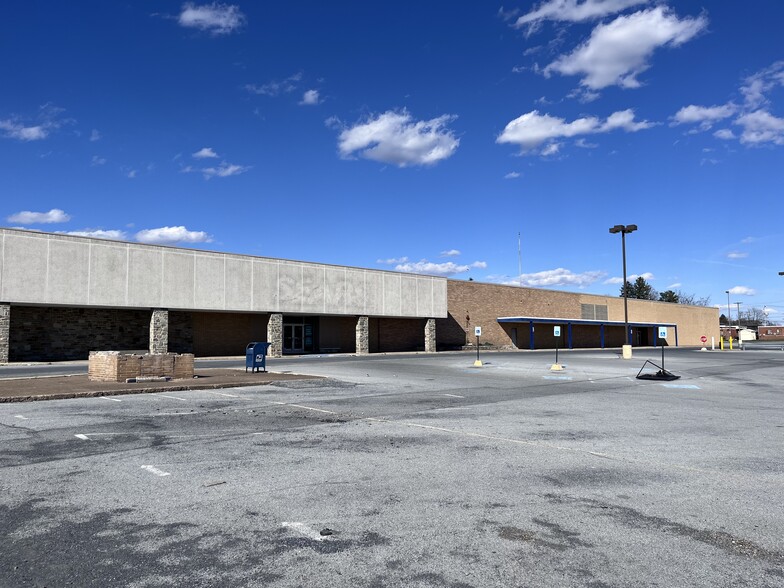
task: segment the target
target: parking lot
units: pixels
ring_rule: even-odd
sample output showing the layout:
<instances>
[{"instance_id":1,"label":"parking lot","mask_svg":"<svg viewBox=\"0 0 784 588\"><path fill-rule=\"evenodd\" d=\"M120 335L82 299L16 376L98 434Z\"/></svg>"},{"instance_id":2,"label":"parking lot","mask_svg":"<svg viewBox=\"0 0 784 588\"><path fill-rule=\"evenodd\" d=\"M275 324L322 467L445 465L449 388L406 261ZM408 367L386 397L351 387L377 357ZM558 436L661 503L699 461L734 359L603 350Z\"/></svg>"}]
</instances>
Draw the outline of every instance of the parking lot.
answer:
<instances>
[{"instance_id":1,"label":"parking lot","mask_svg":"<svg viewBox=\"0 0 784 588\"><path fill-rule=\"evenodd\" d=\"M549 371L552 353L486 353L479 369L470 353L311 357L270 360L269 370L320 375L325 379L281 382L264 386L0 405L0 586L343 586L376 587L593 586L784 586L784 351L721 352L668 349L665 367L683 377L670 383L634 379L645 359L660 360L659 350L635 351L635 359L624 361L611 351L561 351L562 372Z\"/></svg>"}]
</instances>

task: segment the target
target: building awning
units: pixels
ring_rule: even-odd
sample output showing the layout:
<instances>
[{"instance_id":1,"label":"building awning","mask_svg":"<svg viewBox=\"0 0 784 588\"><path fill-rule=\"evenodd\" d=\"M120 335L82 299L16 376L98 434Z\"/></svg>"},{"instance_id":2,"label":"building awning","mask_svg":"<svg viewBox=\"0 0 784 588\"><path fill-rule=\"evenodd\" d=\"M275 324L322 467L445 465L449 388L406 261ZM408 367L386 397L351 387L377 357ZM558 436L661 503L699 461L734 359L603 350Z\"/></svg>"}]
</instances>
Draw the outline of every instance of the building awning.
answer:
<instances>
[{"instance_id":1,"label":"building awning","mask_svg":"<svg viewBox=\"0 0 784 588\"><path fill-rule=\"evenodd\" d=\"M602 326L600 325L611 326L624 326L624 321L614 321L595 319L580 319L562 318L540 317L529 317L521 316L519 317L498 317L496 322L503 323L528 323L532 322L540 324L571 324L576 325L580 324ZM677 323L670 323L662 322L656 323L629 321L629 327L653 328L661 326L666 327L677 327Z\"/></svg>"}]
</instances>

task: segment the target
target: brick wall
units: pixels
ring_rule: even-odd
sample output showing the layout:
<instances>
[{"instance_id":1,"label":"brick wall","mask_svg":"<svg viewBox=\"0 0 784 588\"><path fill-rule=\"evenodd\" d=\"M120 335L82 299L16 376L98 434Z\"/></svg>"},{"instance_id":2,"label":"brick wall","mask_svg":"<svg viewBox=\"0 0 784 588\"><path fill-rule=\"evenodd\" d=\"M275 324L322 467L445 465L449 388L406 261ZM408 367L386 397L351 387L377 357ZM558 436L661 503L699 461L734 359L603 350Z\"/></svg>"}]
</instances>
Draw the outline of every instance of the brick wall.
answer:
<instances>
[{"instance_id":1,"label":"brick wall","mask_svg":"<svg viewBox=\"0 0 784 588\"><path fill-rule=\"evenodd\" d=\"M424 351L425 346L424 330L427 319L406 319L370 318L370 353L381 352Z\"/></svg>"},{"instance_id":2,"label":"brick wall","mask_svg":"<svg viewBox=\"0 0 784 588\"><path fill-rule=\"evenodd\" d=\"M194 370L194 358L192 354L158 354L154 355L146 354L124 354L116 352L97 351L89 353L88 370L88 379L95 381L125 382L127 379L141 377L170 377L174 379L184 379L193 378Z\"/></svg>"},{"instance_id":3,"label":"brick wall","mask_svg":"<svg viewBox=\"0 0 784 588\"><path fill-rule=\"evenodd\" d=\"M220 356L244 356L247 343L261 341L267 341L267 324L270 314L188 312L191 317L192 333L192 352L199 357Z\"/></svg>"},{"instance_id":4,"label":"brick wall","mask_svg":"<svg viewBox=\"0 0 784 588\"><path fill-rule=\"evenodd\" d=\"M449 318L437 320L437 340L439 349L457 348L474 341L474 326L482 326L482 341L501 347L513 347L513 328L517 328L517 348L529 349L529 323L513 324L496 322L499 317L512 316L579 319L581 315L581 304L607 305L609 321L624 321L623 301L621 297L592 295L549 290L449 280L447 283ZM711 307L699 307L651 301L629 300L629 322L674 323L678 325L678 343L682 346L701 346L700 336L704 335L710 340L711 336L719 337L718 309ZM599 328L573 325L573 342L575 347L600 347ZM555 347L551 325L535 325L535 342L537 348ZM605 328L605 343L606 347L621 346L624 341L623 326L613 326ZM669 329L667 344L675 345L674 329ZM560 347L566 342L566 330L564 326ZM648 346L653 344L652 333L648 332Z\"/></svg>"},{"instance_id":5,"label":"brick wall","mask_svg":"<svg viewBox=\"0 0 784 588\"><path fill-rule=\"evenodd\" d=\"M11 311L9 346L9 361L54 361L87 359L91 350L147 350L149 342L150 311L86 308L32 307L13 305Z\"/></svg>"}]
</instances>

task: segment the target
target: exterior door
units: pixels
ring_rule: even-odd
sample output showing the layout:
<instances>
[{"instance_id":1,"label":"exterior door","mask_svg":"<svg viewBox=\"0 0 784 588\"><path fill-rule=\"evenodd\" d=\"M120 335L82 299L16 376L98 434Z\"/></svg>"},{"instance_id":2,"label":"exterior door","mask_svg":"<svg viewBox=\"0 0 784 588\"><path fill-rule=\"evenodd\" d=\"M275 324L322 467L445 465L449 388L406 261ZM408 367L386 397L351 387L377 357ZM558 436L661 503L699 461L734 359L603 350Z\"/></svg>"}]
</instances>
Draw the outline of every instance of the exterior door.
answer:
<instances>
[{"instance_id":1,"label":"exterior door","mask_svg":"<svg viewBox=\"0 0 784 588\"><path fill-rule=\"evenodd\" d=\"M304 324L284 324L283 329L283 352L288 353L302 353L304 350L303 340Z\"/></svg>"}]
</instances>

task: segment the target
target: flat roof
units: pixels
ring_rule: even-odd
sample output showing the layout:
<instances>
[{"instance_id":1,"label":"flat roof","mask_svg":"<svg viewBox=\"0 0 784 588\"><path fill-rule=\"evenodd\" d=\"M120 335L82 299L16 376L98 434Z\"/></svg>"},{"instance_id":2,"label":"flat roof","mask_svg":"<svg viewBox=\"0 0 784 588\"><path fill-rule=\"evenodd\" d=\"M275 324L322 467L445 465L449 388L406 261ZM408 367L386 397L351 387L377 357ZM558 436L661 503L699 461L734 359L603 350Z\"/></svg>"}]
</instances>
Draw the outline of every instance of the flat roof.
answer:
<instances>
[{"instance_id":1,"label":"flat roof","mask_svg":"<svg viewBox=\"0 0 784 588\"><path fill-rule=\"evenodd\" d=\"M625 321L594 320L587 319L552 318L550 317L529 317L519 316L517 317L498 317L496 322L503 323L510 323L529 322L549 324L569 324L599 325L625 326ZM677 323L667 323L663 322L657 323L629 321L629 326L638 327L656 327L660 326L669 327L677 327Z\"/></svg>"}]
</instances>

